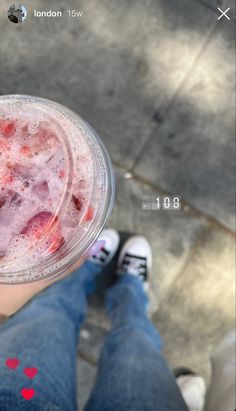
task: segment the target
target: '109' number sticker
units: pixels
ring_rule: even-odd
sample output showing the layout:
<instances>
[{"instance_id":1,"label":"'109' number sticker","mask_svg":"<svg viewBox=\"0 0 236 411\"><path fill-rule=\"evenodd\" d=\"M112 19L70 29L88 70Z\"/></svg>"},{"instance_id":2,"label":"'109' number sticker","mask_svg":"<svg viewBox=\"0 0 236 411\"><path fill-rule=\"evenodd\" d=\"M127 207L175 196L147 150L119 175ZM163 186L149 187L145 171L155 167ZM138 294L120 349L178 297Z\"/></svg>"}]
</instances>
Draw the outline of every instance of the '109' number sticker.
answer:
<instances>
[{"instance_id":1,"label":"'109' number sticker","mask_svg":"<svg viewBox=\"0 0 236 411\"><path fill-rule=\"evenodd\" d=\"M163 195L165 196L155 195L144 195L142 199L142 210L147 211L154 210L158 211L159 210L181 210L181 200L180 196L171 196Z\"/></svg>"}]
</instances>

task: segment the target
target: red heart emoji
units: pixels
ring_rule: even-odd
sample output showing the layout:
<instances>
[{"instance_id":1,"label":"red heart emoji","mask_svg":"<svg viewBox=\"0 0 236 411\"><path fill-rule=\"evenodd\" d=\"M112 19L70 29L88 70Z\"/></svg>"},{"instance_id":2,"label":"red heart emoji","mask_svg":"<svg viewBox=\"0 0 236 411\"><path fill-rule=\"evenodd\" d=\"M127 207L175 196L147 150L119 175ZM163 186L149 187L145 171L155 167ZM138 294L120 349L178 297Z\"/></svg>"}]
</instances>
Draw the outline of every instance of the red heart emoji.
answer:
<instances>
[{"instance_id":1,"label":"red heart emoji","mask_svg":"<svg viewBox=\"0 0 236 411\"><path fill-rule=\"evenodd\" d=\"M25 368L24 371L24 373L28 378L33 379L38 372L38 369L36 368Z\"/></svg>"},{"instance_id":2,"label":"red heart emoji","mask_svg":"<svg viewBox=\"0 0 236 411\"><path fill-rule=\"evenodd\" d=\"M20 362L17 358L9 358L5 361L5 365L6 364L8 368L12 369L16 369L19 366Z\"/></svg>"},{"instance_id":3,"label":"red heart emoji","mask_svg":"<svg viewBox=\"0 0 236 411\"><path fill-rule=\"evenodd\" d=\"M22 396L25 400L29 401L30 400L34 397L35 394L35 390L32 388L23 388L21 391Z\"/></svg>"}]
</instances>

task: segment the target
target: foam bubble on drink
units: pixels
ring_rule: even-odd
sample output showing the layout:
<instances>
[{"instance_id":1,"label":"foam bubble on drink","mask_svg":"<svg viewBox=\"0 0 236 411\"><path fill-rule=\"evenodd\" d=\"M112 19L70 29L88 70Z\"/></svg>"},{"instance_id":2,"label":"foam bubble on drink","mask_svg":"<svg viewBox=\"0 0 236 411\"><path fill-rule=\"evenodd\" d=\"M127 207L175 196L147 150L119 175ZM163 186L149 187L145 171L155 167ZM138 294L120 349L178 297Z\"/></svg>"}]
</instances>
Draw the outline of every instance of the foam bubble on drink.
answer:
<instances>
[{"instance_id":1,"label":"foam bubble on drink","mask_svg":"<svg viewBox=\"0 0 236 411\"><path fill-rule=\"evenodd\" d=\"M92 223L85 218L89 205L93 184L93 162L89 148L82 135L78 136L78 128L68 119L61 119L59 113L45 112L40 105L30 108L29 105L11 108L2 104L0 108L0 267L9 264L21 261L22 266L35 262L50 253L56 252L65 242L69 240L80 225ZM77 143L74 147L73 159L68 159L65 147L65 131L69 135L77 135ZM74 160L74 174L71 181L72 189L70 194L65 192L68 178L68 160ZM62 206L62 200L67 205Z\"/></svg>"}]
</instances>

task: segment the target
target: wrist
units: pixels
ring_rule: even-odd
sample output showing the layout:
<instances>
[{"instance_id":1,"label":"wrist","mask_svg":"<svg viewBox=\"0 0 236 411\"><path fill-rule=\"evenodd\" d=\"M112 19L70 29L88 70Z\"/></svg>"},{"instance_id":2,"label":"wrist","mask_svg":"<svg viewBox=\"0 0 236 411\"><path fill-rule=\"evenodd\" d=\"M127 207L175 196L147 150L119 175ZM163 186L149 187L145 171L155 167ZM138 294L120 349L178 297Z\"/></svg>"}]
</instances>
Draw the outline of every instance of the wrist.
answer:
<instances>
[{"instance_id":1,"label":"wrist","mask_svg":"<svg viewBox=\"0 0 236 411\"><path fill-rule=\"evenodd\" d=\"M28 302L31 298L46 286L39 285L35 286L30 285L28 286L0 286L0 314L2 318L12 315Z\"/></svg>"}]
</instances>

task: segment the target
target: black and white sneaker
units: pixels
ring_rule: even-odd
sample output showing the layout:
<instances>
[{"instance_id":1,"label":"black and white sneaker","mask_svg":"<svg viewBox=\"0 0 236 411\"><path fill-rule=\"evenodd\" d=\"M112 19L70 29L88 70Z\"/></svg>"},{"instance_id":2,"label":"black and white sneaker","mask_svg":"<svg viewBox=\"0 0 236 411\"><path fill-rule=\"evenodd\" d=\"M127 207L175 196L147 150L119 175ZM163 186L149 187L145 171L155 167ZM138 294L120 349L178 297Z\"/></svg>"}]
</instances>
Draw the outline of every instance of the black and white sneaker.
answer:
<instances>
[{"instance_id":1,"label":"black and white sneaker","mask_svg":"<svg viewBox=\"0 0 236 411\"><path fill-rule=\"evenodd\" d=\"M146 292L148 288L148 276L150 272L152 264L152 253L151 248L148 242L144 237L140 236L131 236L126 242L121 250L118 262L118 274L121 275L125 273L135 276L140 279L143 283Z\"/></svg>"},{"instance_id":2,"label":"black and white sneaker","mask_svg":"<svg viewBox=\"0 0 236 411\"><path fill-rule=\"evenodd\" d=\"M90 253L90 258L89 256L88 260L98 265L102 268L103 268L111 261L115 254L119 246L120 238L118 232L113 229L106 229L102 231L95 244L92 248L89 253ZM94 252L91 256L91 250Z\"/></svg>"}]
</instances>

